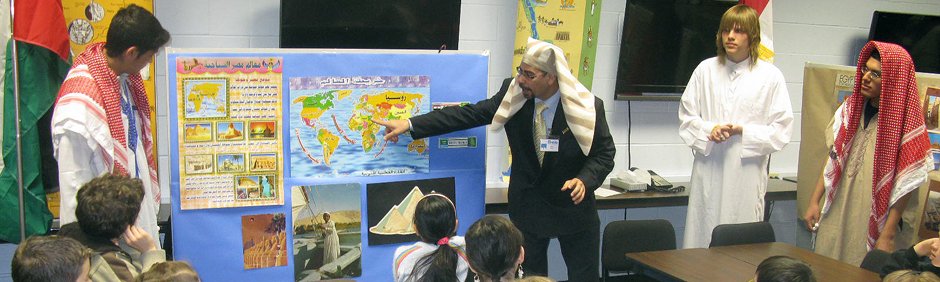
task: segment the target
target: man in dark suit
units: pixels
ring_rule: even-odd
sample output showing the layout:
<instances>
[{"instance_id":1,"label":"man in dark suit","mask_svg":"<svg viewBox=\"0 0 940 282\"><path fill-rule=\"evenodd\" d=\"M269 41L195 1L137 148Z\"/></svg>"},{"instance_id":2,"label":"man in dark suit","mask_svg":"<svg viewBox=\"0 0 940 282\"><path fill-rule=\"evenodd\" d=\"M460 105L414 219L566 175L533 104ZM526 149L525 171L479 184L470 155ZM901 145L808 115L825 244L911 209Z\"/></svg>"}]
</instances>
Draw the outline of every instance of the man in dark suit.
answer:
<instances>
[{"instance_id":1,"label":"man in dark suit","mask_svg":"<svg viewBox=\"0 0 940 282\"><path fill-rule=\"evenodd\" d=\"M614 166L615 147L607 125L603 102L592 94L571 75L561 49L548 43L530 39L526 53L514 79L506 79L498 93L491 98L463 107L449 107L405 120L374 121L386 127L386 140L397 141L397 136L408 131L416 139L493 123L495 130L504 125L513 157L509 189L509 217L525 236L525 260L522 265L528 275L547 275L547 248L551 238L558 238L567 267L570 281L597 281L599 264L599 221L595 206L594 190L601 185Z\"/></svg>"}]
</instances>

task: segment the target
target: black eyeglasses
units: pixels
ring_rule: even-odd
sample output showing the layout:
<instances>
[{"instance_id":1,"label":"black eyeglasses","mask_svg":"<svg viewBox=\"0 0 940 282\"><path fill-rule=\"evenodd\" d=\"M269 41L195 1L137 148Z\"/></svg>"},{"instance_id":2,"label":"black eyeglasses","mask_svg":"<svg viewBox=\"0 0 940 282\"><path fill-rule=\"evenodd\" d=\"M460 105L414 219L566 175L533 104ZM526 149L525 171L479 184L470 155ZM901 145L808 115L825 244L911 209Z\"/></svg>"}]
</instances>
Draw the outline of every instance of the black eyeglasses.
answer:
<instances>
[{"instance_id":1,"label":"black eyeglasses","mask_svg":"<svg viewBox=\"0 0 940 282\"><path fill-rule=\"evenodd\" d=\"M881 77L881 71L876 71L870 70L867 66L863 66L862 69L862 73L864 77L865 74L869 74L870 75L872 79L880 79Z\"/></svg>"},{"instance_id":2,"label":"black eyeglasses","mask_svg":"<svg viewBox=\"0 0 940 282\"><path fill-rule=\"evenodd\" d=\"M520 67L522 66L517 66L516 70L517 72L517 76L525 77L528 80L533 80L539 77L536 73L529 71L525 71ZM546 73L542 72L543 76Z\"/></svg>"}]
</instances>

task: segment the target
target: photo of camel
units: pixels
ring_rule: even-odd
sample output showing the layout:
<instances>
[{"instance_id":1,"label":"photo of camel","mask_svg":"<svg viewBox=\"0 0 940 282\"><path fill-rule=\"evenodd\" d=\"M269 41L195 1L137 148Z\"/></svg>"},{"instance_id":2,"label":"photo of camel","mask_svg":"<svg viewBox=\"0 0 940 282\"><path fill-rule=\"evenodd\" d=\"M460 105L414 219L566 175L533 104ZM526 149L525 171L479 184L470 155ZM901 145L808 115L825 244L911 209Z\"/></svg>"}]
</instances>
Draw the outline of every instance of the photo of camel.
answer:
<instances>
[{"instance_id":1,"label":"photo of camel","mask_svg":"<svg viewBox=\"0 0 940 282\"><path fill-rule=\"evenodd\" d=\"M244 269L253 269L287 265L286 230L286 219L284 213L276 213L272 214L266 214L248 215L242 216L242 236Z\"/></svg>"}]
</instances>

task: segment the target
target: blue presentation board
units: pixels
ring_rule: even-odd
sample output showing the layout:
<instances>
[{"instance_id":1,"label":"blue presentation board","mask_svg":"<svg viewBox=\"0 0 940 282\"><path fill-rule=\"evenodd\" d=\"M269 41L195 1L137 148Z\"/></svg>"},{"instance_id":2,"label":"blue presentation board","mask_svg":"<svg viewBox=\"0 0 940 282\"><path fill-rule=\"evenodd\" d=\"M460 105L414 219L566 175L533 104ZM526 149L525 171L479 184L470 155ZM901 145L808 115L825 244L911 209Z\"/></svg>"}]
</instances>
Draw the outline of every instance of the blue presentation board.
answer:
<instances>
[{"instance_id":1,"label":"blue presentation board","mask_svg":"<svg viewBox=\"0 0 940 282\"><path fill-rule=\"evenodd\" d=\"M409 243L370 245L368 238L369 227L366 186L370 184L440 178L454 178L459 223L457 235L464 235L471 223L484 215L486 126L427 138L427 165L417 164L402 170L385 170L405 174L351 173L334 170L333 175L312 173L316 166L295 159L301 134L292 129L304 100L289 93L300 77L322 82L319 89L329 92L329 84L349 78L362 84L391 80L415 80L417 84L400 83L396 89L413 89L431 97L419 106L430 108L428 104L474 102L487 98L488 52L452 51L358 50L274 49L216 50L167 48L167 63L170 169L174 259L191 262L204 281L293 281L295 269L292 252L291 186L355 183L360 184L361 236L361 276L352 278L358 281L392 281L392 262L395 248ZM232 66L260 71L279 70L281 78L279 93L269 93L280 100L278 119L272 121L262 117L256 121L248 116L238 122L217 122L235 113L236 101L217 93L243 94L234 89L236 82L222 73L206 79L180 79L181 74L194 69L194 64L206 70L233 70ZM286 214L287 265L247 269L243 253L246 246L242 239L243 215ZM234 176L234 188L211 195L225 204L181 207L181 184L187 181L186 177L199 176L202 161L211 165L202 174ZM262 140L268 137L283 144L280 152L262 154L252 148L227 156L182 154L183 148L192 151L191 140L226 146L224 141L249 142L257 137ZM270 175L251 175L247 162L258 163L271 156L277 156L277 169ZM350 137L354 135L344 121L334 119L319 118L320 128L347 128ZM384 128L380 132L349 138L326 134L341 142L364 142L370 135L381 140ZM304 149L312 159L325 163L328 153ZM275 123L276 136L253 128ZM260 182L265 190L242 189L241 184ZM204 141L195 133L200 125L210 132ZM328 144L330 139L317 139L320 135L311 137L308 144ZM334 165L346 159L338 149L332 156ZM323 113L305 111L303 115L312 116ZM261 203L255 206L244 206L239 203ZM320 100L303 105L322 105ZM197 89L208 91L195 96ZM302 163L305 169L291 168ZM371 161L362 161L362 166L369 166ZM274 193L266 189L274 186Z\"/></svg>"}]
</instances>

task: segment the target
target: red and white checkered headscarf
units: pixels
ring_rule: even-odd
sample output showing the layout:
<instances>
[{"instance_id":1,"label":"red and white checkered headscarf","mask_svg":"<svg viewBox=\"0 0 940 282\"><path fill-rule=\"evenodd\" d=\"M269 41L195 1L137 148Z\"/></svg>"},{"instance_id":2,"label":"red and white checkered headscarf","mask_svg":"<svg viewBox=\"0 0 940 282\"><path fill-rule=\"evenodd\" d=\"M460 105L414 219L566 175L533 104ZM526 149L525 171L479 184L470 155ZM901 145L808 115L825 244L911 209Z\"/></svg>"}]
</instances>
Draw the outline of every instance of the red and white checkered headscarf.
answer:
<instances>
[{"instance_id":1,"label":"red and white checkered headscarf","mask_svg":"<svg viewBox=\"0 0 940 282\"><path fill-rule=\"evenodd\" d=\"M74 61L73 66L87 65L87 69L91 76L91 80L85 75L70 75L60 91L58 99L63 99L64 95L79 93L87 95L96 105L87 107L96 116L104 118L108 125L113 149L110 157L113 164L112 174L128 175L127 166L132 150L128 148L124 124L122 119L118 75L108 67L103 43L97 43L88 46ZM140 73L135 73L128 76L135 105L139 105L138 110L140 119L138 123L141 133L140 140L145 152L150 172L141 171L141 173L150 173L151 184L151 192L156 202L160 202L160 187L158 181L150 124L150 108ZM88 89L97 89L97 91L84 91Z\"/></svg>"},{"instance_id":2,"label":"red and white checkered headscarf","mask_svg":"<svg viewBox=\"0 0 940 282\"><path fill-rule=\"evenodd\" d=\"M827 212L842 179L843 170L862 116L865 99L859 92L862 78L865 74L862 70L876 48L881 58L881 90L878 115L878 125L874 156L874 166L872 188L872 204L868 227L868 248L873 249L886 220L889 207L903 196L918 188L926 178L926 159L930 145L926 131L924 117L916 83L914 66L910 56L902 47L894 44L872 41L863 47L859 57L853 94L846 99L841 111L836 117L835 140L826 165L824 176L827 200L823 208L823 213Z\"/></svg>"},{"instance_id":3,"label":"red and white checkered headscarf","mask_svg":"<svg viewBox=\"0 0 940 282\"><path fill-rule=\"evenodd\" d=\"M527 43L526 52L523 57L523 62L546 72L556 75L559 88L561 94L560 101L563 107L566 121L584 155L589 154L593 140L596 118L594 103L594 96L571 72L563 51L560 47L540 40L529 38ZM493 118L492 125L494 130L501 129L504 125L514 114L520 110L527 100L522 94L522 90L515 79L513 79Z\"/></svg>"}]
</instances>

